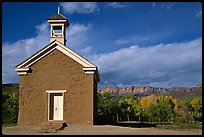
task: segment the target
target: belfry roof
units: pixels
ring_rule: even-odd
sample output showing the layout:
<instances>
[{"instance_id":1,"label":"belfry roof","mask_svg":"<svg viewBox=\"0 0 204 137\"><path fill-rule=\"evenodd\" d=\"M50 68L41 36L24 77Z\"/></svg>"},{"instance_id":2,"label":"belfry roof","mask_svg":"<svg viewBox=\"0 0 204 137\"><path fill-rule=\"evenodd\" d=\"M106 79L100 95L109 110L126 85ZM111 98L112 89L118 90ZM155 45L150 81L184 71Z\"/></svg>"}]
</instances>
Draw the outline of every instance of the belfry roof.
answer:
<instances>
[{"instance_id":1,"label":"belfry roof","mask_svg":"<svg viewBox=\"0 0 204 137\"><path fill-rule=\"evenodd\" d=\"M48 18L48 20L67 20L67 18L63 16L63 15L59 13L59 14L54 15Z\"/></svg>"}]
</instances>

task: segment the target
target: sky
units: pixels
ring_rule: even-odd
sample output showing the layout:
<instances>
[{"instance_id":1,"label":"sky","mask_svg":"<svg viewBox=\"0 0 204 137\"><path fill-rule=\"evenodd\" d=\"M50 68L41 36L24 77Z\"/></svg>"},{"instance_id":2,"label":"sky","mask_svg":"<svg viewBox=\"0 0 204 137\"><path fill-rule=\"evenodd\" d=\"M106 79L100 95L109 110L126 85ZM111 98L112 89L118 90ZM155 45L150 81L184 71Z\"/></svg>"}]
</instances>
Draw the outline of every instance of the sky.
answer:
<instances>
[{"instance_id":1,"label":"sky","mask_svg":"<svg viewBox=\"0 0 204 137\"><path fill-rule=\"evenodd\" d=\"M123 87L130 86L143 86L162 87L166 88L179 86L186 87L192 87L202 82L202 3L198 2L2 2L2 83L19 83L19 78L15 70L15 66L23 61L44 47L49 44L49 33L50 29L47 19L53 15L57 14L57 7L60 6L60 12L69 20L70 24L66 31L67 46L97 66L99 71L100 78L99 87L107 86L107 85Z\"/></svg>"}]
</instances>

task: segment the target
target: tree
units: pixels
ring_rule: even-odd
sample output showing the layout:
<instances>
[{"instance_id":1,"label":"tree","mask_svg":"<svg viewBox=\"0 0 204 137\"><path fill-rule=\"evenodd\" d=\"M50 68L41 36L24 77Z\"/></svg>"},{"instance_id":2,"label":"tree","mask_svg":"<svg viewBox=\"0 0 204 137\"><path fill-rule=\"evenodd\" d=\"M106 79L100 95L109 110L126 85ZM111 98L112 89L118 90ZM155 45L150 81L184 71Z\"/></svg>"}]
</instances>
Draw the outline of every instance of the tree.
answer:
<instances>
[{"instance_id":1,"label":"tree","mask_svg":"<svg viewBox=\"0 0 204 137\"><path fill-rule=\"evenodd\" d=\"M118 101L119 97L116 95L109 92L105 92L103 93L97 93L97 98L98 96L97 103L97 108L98 106L97 112L97 116L103 117L103 120L104 118L106 122L112 122L116 121L116 116L118 112Z\"/></svg>"},{"instance_id":2,"label":"tree","mask_svg":"<svg viewBox=\"0 0 204 137\"><path fill-rule=\"evenodd\" d=\"M143 108L139 103L139 102L135 104L134 104L133 108L134 106L134 112L136 117L138 117L139 123L142 119L143 120L147 119L146 115L147 115L144 110Z\"/></svg>"},{"instance_id":3,"label":"tree","mask_svg":"<svg viewBox=\"0 0 204 137\"><path fill-rule=\"evenodd\" d=\"M149 108L153 102L154 103L156 101L156 97L153 93L152 95L146 97L142 97L140 100L140 105L144 108Z\"/></svg>"},{"instance_id":4,"label":"tree","mask_svg":"<svg viewBox=\"0 0 204 137\"><path fill-rule=\"evenodd\" d=\"M192 105L190 100L182 100L181 102L182 110L183 108L182 115L182 116L184 120L184 122L192 122L193 120L193 113L194 109Z\"/></svg>"},{"instance_id":5,"label":"tree","mask_svg":"<svg viewBox=\"0 0 204 137\"><path fill-rule=\"evenodd\" d=\"M174 114L174 105L171 96L158 96L152 95L150 96L141 98L140 103L146 113L145 112L145 117L148 118L152 121L158 122L165 121L172 121Z\"/></svg>"},{"instance_id":6,"label":"tree","mask_svg":"<svg viewBox=\"0 0 204 137\"><path fill-rule=\"evenodd\" d=\"M103 93L98 93L98 100L97 100L99 110L100 109L107 108L109 113L116 113L118 106L118 97L115 95L109 92L105 92ZM103 113L107 113L105 112L100 112Z\"/></svg>"},{"instance_id":7,"label":"tree","mask_svg":"<svg viewBox=\"0 0 204 137\"><path fill-rule=\"evenodd\" d=\"M193 112L192 115L195 121L196 120L202 120L202 100L197 98L191 100L191 104L193 108Z\"/></svg>"},{"instance_id":8,"label":"tree","mask_svg":"<svg viewBox=\"0 0 204 137\"><path fill-rule=\"evenodd\" d=\"M3 109L2 114L2 123L17 123L18 117L19 102L17 101L19 101L19 97L17 93L15 92L11 93L11 94L4 92L2 94L2 111Z\"/></svg>"},{"instance_id":9,"label":"tree","mask_svg":"<svg viewBox=\"0 0 204 137\"><path fill-rule=\"evenodd\" d=\"M131 117L135 116L135 110L134 106L138 103L138 100L136 96L129 95L125 95L120 98L118 104L119 102L119 110L121 114L121 115L125 116L123 115L127 116L127 120L129 121L130 120L130 116L133 116Z\"/></svg>"}]
</instances>

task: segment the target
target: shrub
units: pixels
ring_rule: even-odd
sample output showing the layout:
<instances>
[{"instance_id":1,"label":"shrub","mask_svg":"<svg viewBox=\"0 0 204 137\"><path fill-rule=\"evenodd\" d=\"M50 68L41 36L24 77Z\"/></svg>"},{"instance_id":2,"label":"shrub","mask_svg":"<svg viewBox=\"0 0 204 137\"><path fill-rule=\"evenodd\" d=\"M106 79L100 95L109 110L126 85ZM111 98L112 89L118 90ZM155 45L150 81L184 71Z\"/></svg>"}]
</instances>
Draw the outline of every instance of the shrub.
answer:
<instances>
[{"instance_id":1,"label":"shrub","mask_svg":"<svg viewBox=\"0 0 204 137\"><path fill-rule=\"evenodd\" d=\"M10 93L4 92L2 94L2 124L8 124L17 123L18 118L19 102L18 104L19 98L18 93L15 93L15 92L8 94Z\"/></svg>"}]
</instances>

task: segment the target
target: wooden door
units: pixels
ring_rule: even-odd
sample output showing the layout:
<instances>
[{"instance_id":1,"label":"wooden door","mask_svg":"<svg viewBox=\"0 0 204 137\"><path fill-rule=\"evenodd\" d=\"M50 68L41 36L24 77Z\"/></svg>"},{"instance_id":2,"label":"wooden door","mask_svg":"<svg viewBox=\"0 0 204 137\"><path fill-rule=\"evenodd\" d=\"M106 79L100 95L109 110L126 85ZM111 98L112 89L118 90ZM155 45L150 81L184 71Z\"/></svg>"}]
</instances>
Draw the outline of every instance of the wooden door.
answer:
<instances>
[{"instance_id":1,"label":"wooden door","mask_svg":"<svg viewBox=\"0 0 204 137\"><path fill-rule=\"evenodd\" d=\"M53 120L63 120L63 96L61 95L54 95L54 103L53 110L54 108L53 113Z\"/></svg>"}]
</instances>

